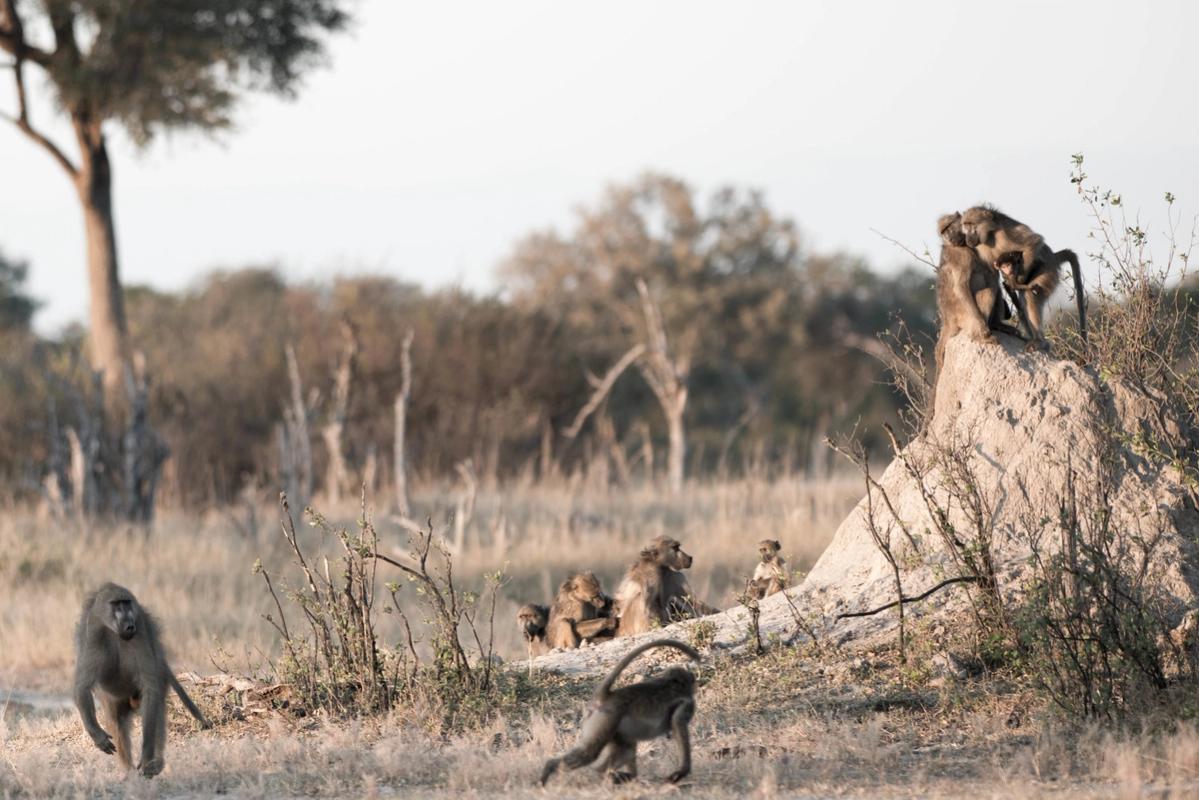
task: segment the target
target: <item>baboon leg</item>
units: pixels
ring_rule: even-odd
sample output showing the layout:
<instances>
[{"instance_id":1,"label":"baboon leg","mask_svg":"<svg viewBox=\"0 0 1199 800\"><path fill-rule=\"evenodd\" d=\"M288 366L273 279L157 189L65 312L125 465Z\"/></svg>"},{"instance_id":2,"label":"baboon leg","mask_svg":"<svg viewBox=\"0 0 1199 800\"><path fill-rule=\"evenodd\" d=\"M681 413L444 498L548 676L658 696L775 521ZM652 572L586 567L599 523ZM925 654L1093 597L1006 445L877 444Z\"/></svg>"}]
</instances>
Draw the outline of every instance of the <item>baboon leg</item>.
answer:
<instances>
[{"instance_id":1,"label":"baboon leg","mask_svg":"<svg viewBox=\"0 0 1199 800\"><path fill-rule=\"evenodd\" d=\"M971 272L967 270L962 272L955 271L951 276L950 288L960 309L965 310L965 314L963 328L971 339L977 341L985 341L993 339L987 327L986 320L975 301L975 296L971 289Z\"/></svg>"},{"instance_id":2,"label":"baboon leg","mask_svg":"<svg viewBox=\"0 0 1199 800\"><path fill-rule=\"evenodd\" d=\"M132 767L130 732L131 722L133 711L129 700L103 696L102 703L106 717L110 720L115 732L115 739L116 755L121 766L127 769Z\"/></svg>"},{"instance_id":3,"label":"baboon leg","mask_svg":"<svg viewBox=\"0 0 1199 800\"><path fill-rule=\"evenodd\" d=\"M679 766L667 779L672 783L676 783L686 777L691 772L691 751L689 735L689 725L694 713L695 707L693 701L688 699L683 701L676 707L671 716L671 733L677 744L679 751Z\"/></svg>"},{"instance_id":4,"label":"baboon leg","mask_svg":"<svg viewBox=\"0 0 1199 800\"><path fill-rule=\"evenodd\" d=\"M140 770L145 777L153 777L161 772L165 764L163 757L166 739L166 725L165 686L142 692L142 744Z\"/></svg>"},{"instance_id":5,"label":"baboon leg","mask_svg":"<svg viewBox=\"0 0 1199 800\"><path fill-rule=\"evenodd\" d=\"M618 736L612 740L604 752L607 754L605 767L614 783L621 784L637 778L636 747L636 742L630 742Z\"/></svg>"},{"instance_id":6,"label":"baboon leg","mask_svg":"<svg viewBox=\"0 0 1199 800\"><path fill-rule=\"evenodd\" d=\"M560 757L549 759L544 766L540 779L541 786L555 773L561 764L570 770L574 770L592 763L599 757L613 737L620 718L597 711L584 720L575 746Z\"/></svg>"}]
</instances>

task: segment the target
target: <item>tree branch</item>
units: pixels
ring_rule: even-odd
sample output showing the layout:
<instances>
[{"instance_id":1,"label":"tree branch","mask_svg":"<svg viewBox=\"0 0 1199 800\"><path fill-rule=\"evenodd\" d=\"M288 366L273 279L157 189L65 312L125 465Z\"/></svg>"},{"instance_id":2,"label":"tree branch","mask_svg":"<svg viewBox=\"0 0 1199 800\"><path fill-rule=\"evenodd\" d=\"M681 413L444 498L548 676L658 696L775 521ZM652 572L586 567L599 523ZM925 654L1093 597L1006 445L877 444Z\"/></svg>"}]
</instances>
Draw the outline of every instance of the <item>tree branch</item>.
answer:
<instances>
[{"instance_id":1,"label":"tree branch","mask_svg":"<svg viewBox=\"0 0 1199 800\"><path fill-rule=\"evenodd\" d=\"M898 605L921 601L946 586L958 583L971 582L979 582L979 578L975 576L963 576L945 580L923 593L914 597L903 597L898 600L868 611L846 613L838 614L834 622L847 618L865 617L874 615Z\"/></svg>"},{"instance_id":2,"label":"tree branch","mask_svg":"<svg viewBox=\"0 0 1199 800\"><path fill-rule=\"evenodd\" d=\"M591 397L578 413L570 426L562 433L568 439L574 439L578 434L586 420L604 400L621 374L645 352L645 344L639 343L631 348L608 370L603 379L598 381L594 392Z\"/></svg>"},{"instance_id":3,"label":"tree branch","mask_svg":"<svg viewBox=\"0 0 1199 800\"><path fill-rule=\"evenodd\" d=\"M14 116L0 112L0 116L12 123L28 137L44 148L74 180L79 171L61 149L46 136L34 128L30 120L23 68L26 60L31 60L44 67L49 62L50 54L31 46L25 41L22 23L15 9L15 0L0 0L0 19L6 24L0 31L0 47L14 55L14 61L11 67L13 73L18 104L18 115Z\"/></svg>"}]
</instances>

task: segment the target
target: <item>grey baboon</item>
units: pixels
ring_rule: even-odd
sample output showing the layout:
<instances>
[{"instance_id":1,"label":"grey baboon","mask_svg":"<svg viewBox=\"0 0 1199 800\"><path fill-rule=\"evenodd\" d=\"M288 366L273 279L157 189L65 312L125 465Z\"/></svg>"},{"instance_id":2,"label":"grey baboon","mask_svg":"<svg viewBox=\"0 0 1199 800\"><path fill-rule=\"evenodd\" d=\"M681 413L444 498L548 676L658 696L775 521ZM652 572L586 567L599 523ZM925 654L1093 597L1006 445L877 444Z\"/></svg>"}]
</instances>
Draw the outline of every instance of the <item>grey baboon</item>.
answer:
<instances>
[{"instance_id":1,"label":"grey baboon","mask_svg":"<svg viewBox=\"0 0 1199 800\"><path fill-rule=\"evenodd\" d=\"M935 350L936 371L939 376L943 364L946 341L963 331L976 342L997 343L990 330L997 325L1001 307L998 273L983 261L975 250L968 246L962 227L962 215L956 212L939 217L938 230L942 240L942 246L936 284L937 302L941 325Z\"/></svg>"},{"instance_id":2,"label":"grey baboon","mask_svg":"<svg viewBox=\"0 0 1199 800\"><path fill-rule=\"evenodd\" d=\"M547 629L549 618L549 607L537 604L527 604L518 609L517 621L526 644L530 657L543 655L548 652L550 648L547 642Z\"/></svg>"},{"instance_id":3,"label":"grey baboon","mask_svg":"<svg viewBox=\"0 0 1199 800\"><path fill-rule=\"evenodd\" d=\"M638 561L629 568L617 591L616 602L619 625L617 629L618 637L649 631L654 624L665 625L675 619L707 615L719 611L695 598L686 579L680 572L692 566L692 557L681 549L681 544L671 537L659 536L639 554Z\"/></svg>"},{"instance_id":4,"label":"grey baboon","mask_svg":"<svg viewBox=\"0 0 1199 800\"><path fill-rule=\"evenodd\" d=\"M121 764L131 768L130 724L133 713L141 709L143 734L139 769L145 777L152 777L163 770L166 733L166 694L172 688L190 713L207 729L210 725L177 681L165 658L156 622L127 589L108 582L85 599L75 634L76 656L74 699L86 731L100 750L110 754L115 751ZM93 691L98 695L107 716L116 730L116 743L97 721Z\"/></svg>"},{"instance_id":5,"label":"grey baboon","mask_svg":"<svg viewBox=\"0 0 1199 800\"><path fill-rule=\"evenodd\" d=\"M547 631L547 640L550 648L577 648L582 641L594 639L614 630L617 620L610 616L612 601L604 592L599 579L591 572L581 572L573 575L561 584L550 610Z\"/></svg>"},{"instance_id":6,"label":"grey baboon","mask_svg":"<svg viewBox=\"0 0 1199 800\"><path fill-rule=\"evenodd\" d=\"M702 657L693 647L676 640L664 639L643 644L630 651L609 673L597 688L574 747L561 756L549 759L543 769L539 782L544 785L562 763L571 770L590 764L603 755L599 769L609 771L615 783L621 783L637 777L636 753L638 743L668 734L675 740L679 753L679 766L667 779L676 783L689 774L691 767L689 724L695 712L694 690L696 677L686 667L672 666L660 674L637 683L613 690L612 686L623 671L638 655L652 648L668 647L680 650L697 662Z\"/></svg>"},{"instance_id":7,"label":"grey baboon","mask_svg":"<svg viewBox=\"0 0 1199 800\"><path fill-rule=\"evenodd\" d=\"M780 555L781 545L778 540L764 539L758 543L760 560L756 567L750 583L750 592L757 600L774 594L785 589L788 584L788 577L785 559Z\"/></svg>"},{"instance_id":8,"label":"grey baboon","mask_svg":"<svg viewBox=\"0 0 1199 800\"><path fill-rule=\"evenodd\" d=\"M1044 342L1043 321L1044 307L1060 282L1060 269L1063 264L1070 263L1074 284L1081 336L1086 339L1086 302L1077 255L1070 249L1054 251L1039 233L990 206L984 205L971 208L962 214L961 224L967 245L975 249L987 263L998 269L1000 256L1011 251L1019 251L1022 262L1013 283L1026 287L1015 291L1014 303L1027 319L1029 344ZM1025 318L1020 318L1021 325L1025 325Z\"/></svg>"}]
</instances>

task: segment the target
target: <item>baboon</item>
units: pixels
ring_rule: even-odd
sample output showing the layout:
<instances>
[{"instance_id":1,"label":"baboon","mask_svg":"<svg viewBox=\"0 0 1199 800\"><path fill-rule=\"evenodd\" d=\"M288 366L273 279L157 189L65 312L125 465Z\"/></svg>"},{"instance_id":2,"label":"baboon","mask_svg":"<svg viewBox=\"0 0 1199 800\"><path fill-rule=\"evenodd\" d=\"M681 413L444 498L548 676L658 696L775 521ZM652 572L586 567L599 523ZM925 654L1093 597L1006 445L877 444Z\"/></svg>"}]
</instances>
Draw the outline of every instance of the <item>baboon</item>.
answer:
<instances>
[{"instance_id":1,"label":"baboon","mask_svg":"<svg viewBox=\"0 0 1199 800\"><path fill-rule=\"evenodd\" d=\"M634 635L651 629L654 623L664 625L677 618L701 616L719 611L695 599L681 570L690 568L693 558L681 549L681 544L673 538L660 535L646 548L641 551L638 561L630 567L617 591L616 600L619 625L616 632L618 636Z\"/></svg>"},{"instance_id":2,"label":"baboon","mask_svg":"<svg viewBox=\"0 0 1199 800\"><path fill-rule=\"evenodd\" d=\"M517 622L527 646L530 657L543 655L549 652L550 648L547 642L547 629L549 617L549 607L537 604L527 604L518 609Z\"/></svg>"},{"instance_id":3,"label":"baboon","mask_svg":"<svg viewBox=\"0 0 1199 800\"><path fill-rule=\"evenodd\" d=\"M702 657L694 648L677 640L663 639L639 645L627 654L608 674L597 688L574 747L561 756L549 759L543 769L539 782L544 785L562 763L571 770L590 764L603 754L599 769L610 771L614 783L623 783L637 776L636 753L638 743L668 734L675 739L679 752L679 766L667 779L676 783L689 774L691 767L689 724L695 712L694 692L695 676L686 667L672 666L660 674L637 683L613 690L612 686L623 671L638 655L652 648L668 647L680 650L697 662Z\"/></svg>"},{"instance_id":4,"label":"baboon","mask_svg":"<svg viewBox=\"0 0 1199 800\"><path fill-rule=\"evenodd\" d=\"M999 282L997 272L984 263L976 251L967 245L962 226L962 216L957 212L940 216L937 229L943 241L936 282L937 302L941 323L935 350L935 363L938 376L943 365L945 345L948 340L964 330L973 341L998 344L990 331L997 326L1002 305L999 296Z\"/></svg>"},{"instance_id":5,"label":"baboon","mask_svg":"<svg viewBox=\"0 0 1199 800\"><path fill-rule=\"evenodd\" d=\"M757 599L762 599L785 589L788 583L788 577L785 559L780 556L781 544L778 540L764 539L757 544L761 560L756 567L750 585L750 593Z\"/></svg>"},{"instance_id":6,"label":"baboon","mask_svg":"<svg viewBox=\"0 0 1199 800\"><path fill-rule=\"evenodd\" d=\"M577 648L582 641L594 639L615 628L617 620L610 616L612 601L603 591L599 579L591 572L581 572L573 575L561 584L550 610L547 631L547 640L550 648Z\"/></svg>"},{"instance_id":7,"label":"baboon","mask_svg":"<svg viewBox=\"0 0 1199 800\"><path fill-rule=\"evenodd\" d=\"M1060 282L1060 267L1066 263L1070 264L1074 283L1081 337L1086 341L1086 302L1078 259L1075 253L1068 249L1056 251L1049 247L1041 235L991 206L983 205L970 208L962 215L961 224L968 246L974 248L985 261L998 269L1000 256L1011 251L1018 251L1022 257L1016 283L1026 287L1015 292L1014 303L1021 314L1020 324L1028 326L1027 336L1031 344L1043 342L1043 309ZM1032 303L1026 302L1031 295Z\"/></svg>"},{"instance_id":8,"label":"baboon","mask_svg":"<svg viewBox=\"0 0 1199 800\"><path fill-rule=\"evenodd\" d=\"M110 754L115 751L121 764L131 768L130 724L133 713L141 709L143 735L139 771L150 778L163 770L166 733L166 695L172 688L188 710L206 730L210 725L177 681L165 658L157 623L128 590L111 583L107 583L85 598L75 634L76 656L74 699L86 731L100 750ZM116 729L116 743L97 721L93 692L97 693L108 717Z\"/></svg>"}]
</instances>

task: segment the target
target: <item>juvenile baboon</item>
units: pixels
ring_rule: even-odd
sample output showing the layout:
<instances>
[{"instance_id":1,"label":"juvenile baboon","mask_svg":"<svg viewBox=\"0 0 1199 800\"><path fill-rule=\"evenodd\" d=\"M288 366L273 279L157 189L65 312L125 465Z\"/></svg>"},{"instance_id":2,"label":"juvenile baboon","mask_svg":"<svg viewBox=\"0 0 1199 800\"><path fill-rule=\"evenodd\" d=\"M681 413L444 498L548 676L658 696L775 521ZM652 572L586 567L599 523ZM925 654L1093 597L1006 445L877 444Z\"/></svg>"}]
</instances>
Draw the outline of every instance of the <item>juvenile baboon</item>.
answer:
<instances>
[{"instance_id":1,"label":"juvenile baboon","mask_svg":"<svg viewBox=\"0 0 1199 800\"><path fill-rule=\"evenodd\" d=\"M549 608L545 606L536 604L527 604L518 609L517 621L526 644L530 657L543 655L549 652L550 648L547 642L547 629L549 617Z\"/></svg>"},{"instance_id":2,"label":"juvenile baboon","mask_svg":"<svg viewBox=\"0 0 1199 800\"><path fill-rule=\"evenodd\" d=\"M597 688L574 747L561 756L549 759L543 769L539 782L544 785L562 763L571 770L590 764L603 754L599 768L610 772L614 782L621 783L637 777L636 752L638 743L669 734L676 742L679 752L679 766L667 779L676 783L689 774L691 767L689 724L695 712L694 692L695 677L686 667L672 666L660 674L637 683L613 690L612 686L623 671L638 655L652 648L669 647L680 650L697 662L702 657L693 647L676 640L664 639L643 644L630 651L609 673Z\"/></svg>"},{"instance_id":3,"label":"juvenile baboon","mask_svg":"<svg viewBox=\"0 0 1199 800\"><path fill-rule=\"evenodd\" d=\"M1066 263L1070 264L1074 283L1081 337L1086 340L1085 296L1078 259L1074 252L1068 249L1056 251L1049 247L1041 235L991 206L984 205L970 208L962 215L961 224L968 245L974 248L985 261L998 269L1000 256L1011 251L1018 251L1022 257L1016 283L1026 287L1015 292L1015 304L1027 319L1029 343L1043 343L1043 309L1060 282L1060 267ZM1021 324L1026 324L1022 317Z\"/></svg>"},{"instance_id":4,"label":"juvenile baboon","mask_svg":"<svg viewBox=\"0 0 1199 800\"><path fill-rule=\"evenodd\" d=\"M776 540L764 539L758 543L760 560L755 569L750 586L751 595L758 599L762 599L785 589L788 584L788 577L785 559L779 555L781 548L780 542Z\"/></svg>"},{"instance_id":5,"label":"juvenile baboon","mask_svg":"<svg viewBox=\"0 0 1199 800\"><path fill-rule=\"evenodd\" d=\"M591 572L581 572L573 575L561 584L551 607L547 631L548 644L550 648L577 648L582 641L596 638L605 632L614 630L617 622L613 617L604 615L611 607L612 600L604 593L599 579Z\"/></svg>"},{"instance_id":6,"label":"juvenile baboon","mask_svg":"<svg viewBox=\"0 0 1199 800\"><path fill-rule=\"evenodd\" d=\"M618 589L616 597L618 621L617 636L631 635L650 630L654 623L665 625L674 619L707 615L719 611L695 598L681 570L690 568L693 558L681 549L681 544L672 537L659 536L639 554L638 561L630 567Z\"/></svg>"},{"instance_id":7,"label":"juvenile baboon","mask_svg":"<svg viewBox=\"0 0 1199 800\"><path fill-rule=\"evenodd\" d=\"M938 230L942 240L942 247L936 285L938 310L941 322L935 353L935 363L938 376L941 372L947 340L963 331L976 342L997 343L990 330L997 325L1002 304L999 300L999 281L996 271L983 262L976 251L967 245L962 226L962 216L956 212L938 218Z\"/></svg>"},{"instance_id":8,"label":"juvenile baboon","mask_svg":"<svg viewBox=\"0 0 1199 800\"><path fill-rule=\"evenodd\" d=\"M143 734L139 771L150 778L163 770L166 733L166 694L172 688L190 713L206 728L211 727L175 678L165 658L156 622L127 589L108 582L85 599L75 634L76 656L74 699L86 731L99 749L106 753L116 752L121 765L131 768L130 723L133 712L141 710ZM117 734L115 745L112 738L97 722L93 691L97 694Z\"/></svg>"}]
</instances>

